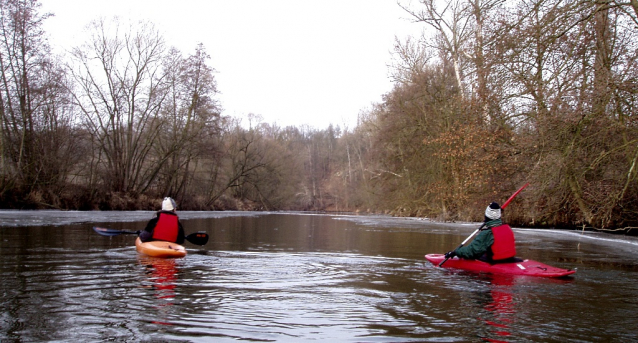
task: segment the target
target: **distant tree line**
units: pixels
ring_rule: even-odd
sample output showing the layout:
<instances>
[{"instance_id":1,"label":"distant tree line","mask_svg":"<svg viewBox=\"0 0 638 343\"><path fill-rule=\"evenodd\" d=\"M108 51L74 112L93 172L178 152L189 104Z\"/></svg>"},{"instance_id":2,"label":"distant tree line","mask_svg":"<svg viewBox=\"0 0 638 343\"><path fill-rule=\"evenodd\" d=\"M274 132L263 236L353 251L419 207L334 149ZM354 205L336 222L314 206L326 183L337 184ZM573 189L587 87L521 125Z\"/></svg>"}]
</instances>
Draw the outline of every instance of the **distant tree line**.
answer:
<instances>
[{"instance_id":1,"label":"distant tree line","mask_svg":"<svg viewBox=\"0 0 638 343\"><path fill-rule=\"evenodd\" d=\"M94 20L87 29L91 37L64 56L53 55L41 25L49 15L40 12L38 0L0 0L1 21L0 30L0 205L5 208L50 208L92 210L156 209L162 196L174 196L183 210L311 210L380 212L405 216L422 216L442 220L482 220L483 209L491 201L502 202L527 181L531 184L506 211L507 221L520 225L577 227L628 231L638 226L638 96L638 6L634 1L538 0L527 1L471 0L400 2L407 15L433 35L397 39L390 69L395 86L380 102L360 113L357 127L281 127L263 122L258 115L251 115L247 124L223 115L215 77L205 47L199 44L191 56L169 47L152 23L124 24L114 20Z\"/></svg>"}]
</instances>

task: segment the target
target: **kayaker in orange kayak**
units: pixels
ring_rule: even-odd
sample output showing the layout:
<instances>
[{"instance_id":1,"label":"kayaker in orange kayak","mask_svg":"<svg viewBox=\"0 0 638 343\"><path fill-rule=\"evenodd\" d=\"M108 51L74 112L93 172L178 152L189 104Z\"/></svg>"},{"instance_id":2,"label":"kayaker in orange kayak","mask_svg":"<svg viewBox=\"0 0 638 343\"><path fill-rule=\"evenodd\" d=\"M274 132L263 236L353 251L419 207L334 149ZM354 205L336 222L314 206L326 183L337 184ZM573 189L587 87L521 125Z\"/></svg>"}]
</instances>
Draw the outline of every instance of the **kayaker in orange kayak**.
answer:
<instances>
[{"instance_id":1,"label":"kayaker in orange kayak","mask_svg":"<svg viewBox=\"0 0 638 343\"><path fill-rule=\"evenodd\" d=\"M449 252L445 254L445 258L451 258L455 256L466 259L478 259L486 262L493 263L514 262L516 253L514 233L509 225L503 223L501 219L501 208L498 203L493 202L486 208L485 215L485 223L484 227L476 238L468 245Z\"/></svg>"},{"instance_id":2,"label":"kayaker in orange kayak","mask_svg":"<svg viewBox=\"0 0 638 343\"><path fill-rule=\"evenodd\" d=\"M171 197L165 197L162 203L162 209L158 211L155 217L149 221L145 229L140 233L139 237L142 242L154 241L155 240L173 242L179 244L183 244L185 239L184 229L176 213L176 203Z\"/></svg>"}]
</instances>

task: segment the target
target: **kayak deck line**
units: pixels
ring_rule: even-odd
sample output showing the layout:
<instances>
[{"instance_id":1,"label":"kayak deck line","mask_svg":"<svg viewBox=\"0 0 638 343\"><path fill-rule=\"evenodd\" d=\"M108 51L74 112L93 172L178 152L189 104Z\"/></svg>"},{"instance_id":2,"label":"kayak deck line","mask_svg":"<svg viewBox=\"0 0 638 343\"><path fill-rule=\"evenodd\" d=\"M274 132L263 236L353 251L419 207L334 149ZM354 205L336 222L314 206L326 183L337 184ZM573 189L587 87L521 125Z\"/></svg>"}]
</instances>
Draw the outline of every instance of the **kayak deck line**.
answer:
<instances>
[{"instance_id":1,"label":"kayak deck line","mask_svg":"<svg viewBox=\"0 0 638 343\"><path fill-rule=\"evenodd\" d=\"M537 261L527 259L515 262L501 263L492 264L478 260L469 260L455 257L448 260L441 268L451 268L478 272L482 272L495 274L516 275L521 275L539 277L548 277L552 278L563 277L574 274L576 270L557 268ZM428 254L424 257L436 266L445 259L444 254Z\"/></svg>"}]
</instances>

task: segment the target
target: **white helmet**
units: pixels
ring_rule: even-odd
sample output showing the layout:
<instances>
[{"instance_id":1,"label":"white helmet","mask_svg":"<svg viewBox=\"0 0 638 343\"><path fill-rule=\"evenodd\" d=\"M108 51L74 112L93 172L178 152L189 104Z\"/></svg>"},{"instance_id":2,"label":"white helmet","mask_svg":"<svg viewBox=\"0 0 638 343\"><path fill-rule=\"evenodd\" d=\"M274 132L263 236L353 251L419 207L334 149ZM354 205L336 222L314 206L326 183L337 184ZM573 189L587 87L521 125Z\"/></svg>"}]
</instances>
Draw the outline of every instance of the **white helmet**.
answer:
<instances>
[{"instance_id":1,"label":"white helmet","mask_svg":"<svg viewBox=\"0 0 638 343\"><path fill-rule=\"evenodd\" d=\"M165 211L175 211L176 207L176 204L174 200L170 197L165 197L162 203L162 210Z\"/></svg>"}]
</instances>

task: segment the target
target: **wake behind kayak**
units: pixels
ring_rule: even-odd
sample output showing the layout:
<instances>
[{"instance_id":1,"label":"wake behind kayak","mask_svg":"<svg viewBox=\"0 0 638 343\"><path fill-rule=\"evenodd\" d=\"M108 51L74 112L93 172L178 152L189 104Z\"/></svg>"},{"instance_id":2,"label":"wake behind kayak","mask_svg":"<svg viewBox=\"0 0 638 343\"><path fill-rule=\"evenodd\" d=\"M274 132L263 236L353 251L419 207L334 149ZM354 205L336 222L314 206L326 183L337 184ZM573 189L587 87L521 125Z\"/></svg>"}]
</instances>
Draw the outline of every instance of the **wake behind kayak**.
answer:
<instances>
[{"instance_id":1,"label":"wake behind kayak","mask_svg":"<svg viewBox=\"0 0 638 343\"><path fill-rule=\"evenodd\" d=\"M459 269L477 272L482 272L494 274L519 275L554 278L567 276L575 273L575 270L557 268L534 260L524 260L520 262L502 263L492 264L477 260L469 260L455 257L447 260L442 267ZM428 254L424 257L432 263L437 266L446 258L443 254Z\"/></svg>"}]
</instances>

